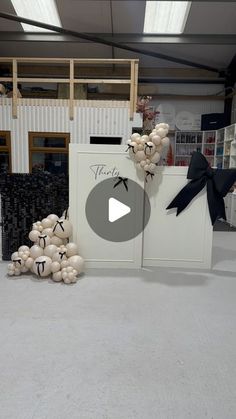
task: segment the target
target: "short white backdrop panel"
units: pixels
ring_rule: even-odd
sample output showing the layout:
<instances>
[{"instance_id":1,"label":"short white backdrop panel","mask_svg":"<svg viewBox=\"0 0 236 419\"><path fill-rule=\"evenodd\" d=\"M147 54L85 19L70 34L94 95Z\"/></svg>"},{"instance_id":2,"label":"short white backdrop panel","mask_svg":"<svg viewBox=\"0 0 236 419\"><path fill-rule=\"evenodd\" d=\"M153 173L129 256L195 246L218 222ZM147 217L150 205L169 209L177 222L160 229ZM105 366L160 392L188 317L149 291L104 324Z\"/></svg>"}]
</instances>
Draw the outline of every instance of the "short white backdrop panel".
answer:
<instances>
[{"instance_id":1,"label":"short white backdrop panel","mask_svg":"<svg viewBox=\"0 0 236 419\"><path fill-rule=\"evenodd\" d=\"M163 266L193 268L211 268L212 245L213 231L209 214L207 202L206 189L201 192L177 218L176 215L176 210L165 211L167 206L187 182L187 167L159 167L157 173L153 179L146 184L146 191L149 197L151 205L151 216L144 233L143 266Z\"/></svg>"},{"instance_id":2,"label":"short white backdrop panel","mask_svg":"<svg viewBox=\"0 0 236 419\"><path fill-rule=\"evenodd\" d=\"M120 243L107 241L96 235L87 222L85 211L86 200L90 192L98 183L107 178L117 176L128 177L143 187L144 181L143 176L139 179L137 171L135 170L133 162L129 159L124 146L106 145L84 145L70 144L69 160L70 174L69 196L70 206L70 220L73 226L73 240L78 243L80 254L86 259L86 267L93 267L134 268L142 267L142 234L139 234L135 239ZM143 206L137 202L142 212ZM96 170L99 165L100 170Z\"/></svg>"}]
</instances>

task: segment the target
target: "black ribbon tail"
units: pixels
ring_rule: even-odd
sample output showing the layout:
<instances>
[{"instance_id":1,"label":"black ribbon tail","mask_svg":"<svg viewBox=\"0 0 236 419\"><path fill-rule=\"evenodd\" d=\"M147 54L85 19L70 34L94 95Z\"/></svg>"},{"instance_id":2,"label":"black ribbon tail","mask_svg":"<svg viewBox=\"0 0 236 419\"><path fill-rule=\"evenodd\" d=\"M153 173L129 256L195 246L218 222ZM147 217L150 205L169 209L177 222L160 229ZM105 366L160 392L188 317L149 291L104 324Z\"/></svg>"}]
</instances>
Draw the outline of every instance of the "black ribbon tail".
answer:
<instances>
[{"instance_id":1,"label":"black ribbon tail","mask_svg":"<svg viewBox=\"0 0 236 419\"><path fill-rule=\"evenodd\" d=\"M168 206L166 209L168 210L173 208L177 208L177 212L176 215L178 216L189 204L192 200L204 187L206 184L207 180L205 177L201 179L192 180L180 191Z\"/></svg>"},{"instance_id":2,"label":"black ribbon tail","mask_svg":"<svg viewBox=\"0 0 236 419\"><path fill-rule=\"evenodd\" d=\"M208 181L207 184L207 198L209 211L212 224L213 225L218 218L222 218L226 220L226 216L224 200L223 198L216 189L215 185L212 181Z\"/></svg>"}]
</instances>

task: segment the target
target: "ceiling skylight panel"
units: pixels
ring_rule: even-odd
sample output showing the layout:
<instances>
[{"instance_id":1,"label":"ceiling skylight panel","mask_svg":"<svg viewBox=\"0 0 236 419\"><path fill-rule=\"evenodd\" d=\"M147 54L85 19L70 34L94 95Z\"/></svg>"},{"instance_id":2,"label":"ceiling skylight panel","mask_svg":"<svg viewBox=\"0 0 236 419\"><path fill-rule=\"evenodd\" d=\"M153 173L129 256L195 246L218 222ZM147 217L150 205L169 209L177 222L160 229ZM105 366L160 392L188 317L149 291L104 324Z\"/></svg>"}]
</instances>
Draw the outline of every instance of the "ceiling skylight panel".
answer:
<instances>
[{"instance_id":1,"label":"ceiling skylight panel","mask_svg":"<svg viewBox=\"0 0 236 419\"><path fill-rule=\"evenodd\" d=\"M144 27L143 32L146 33L171 34L179 34L183 32L185 27L191 5L191 1L146 1L146 6L144 22Z\"/></svg>"},{"instance_id":2,"label":"ceiling skylight panel","mask_svg":"<svg viewBox=\"0 0 236 419\"><path fill-rule=\"evenodd\" d=\"M13 6L15 10L17 15L26 18L38 21L44 23L50 24L61 27L62 26L55 1L56 0L11 0ZM24 31L39 32L52 32L46 29L22 23L21 22L22 28L23 26Z\"/></svg>"}]
</instances>

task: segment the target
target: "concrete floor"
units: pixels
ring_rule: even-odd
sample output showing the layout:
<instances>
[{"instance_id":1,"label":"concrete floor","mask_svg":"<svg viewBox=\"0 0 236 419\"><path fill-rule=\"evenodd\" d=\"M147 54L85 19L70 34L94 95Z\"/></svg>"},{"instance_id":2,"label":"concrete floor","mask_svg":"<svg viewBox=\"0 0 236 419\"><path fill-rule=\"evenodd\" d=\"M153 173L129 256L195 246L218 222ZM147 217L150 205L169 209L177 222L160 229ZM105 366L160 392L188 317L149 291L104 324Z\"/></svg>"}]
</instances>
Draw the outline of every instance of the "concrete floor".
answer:
<instances>
[{"instance_id":1,"label":"concrete floor","mask_svg":"<svg viewBox=\"0 0 236 419\"><path fill-rule=\"evenodd\" d=\"M75 285L69 286L24 277L12 279L6 277L6 263L1 263L0 302L0 419L205 419L236 419L236 411L236 237L235 233L214 233L214 258L212 271L165 269L139 271L109 272L91 271Z\"/></svg>"}]
</instances>

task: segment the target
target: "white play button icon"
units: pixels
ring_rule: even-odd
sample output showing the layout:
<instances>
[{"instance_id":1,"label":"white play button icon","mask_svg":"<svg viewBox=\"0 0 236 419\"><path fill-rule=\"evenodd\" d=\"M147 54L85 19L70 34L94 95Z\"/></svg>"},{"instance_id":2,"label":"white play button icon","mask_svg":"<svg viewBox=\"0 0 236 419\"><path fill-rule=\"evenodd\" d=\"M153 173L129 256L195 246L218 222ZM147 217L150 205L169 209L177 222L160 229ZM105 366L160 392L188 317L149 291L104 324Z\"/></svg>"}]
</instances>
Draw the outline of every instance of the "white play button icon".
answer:
<instances>
[{"instance_id":1,"label":"white play button icon","mask_svg":"<svg viewBox=\"0 0 236 419\"><path fill-rule=\"evenodd\" d=\"M123 217L131 212L131 208L114 198L110 198L109 201L109 209L108 214L109 222L111 222L111 223Z\"/></svg>"}]
</instances>

